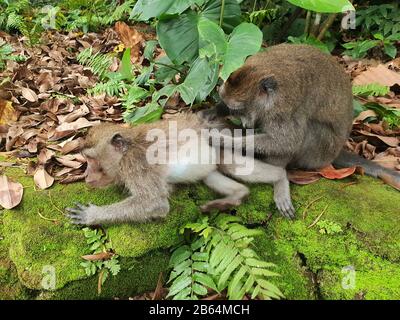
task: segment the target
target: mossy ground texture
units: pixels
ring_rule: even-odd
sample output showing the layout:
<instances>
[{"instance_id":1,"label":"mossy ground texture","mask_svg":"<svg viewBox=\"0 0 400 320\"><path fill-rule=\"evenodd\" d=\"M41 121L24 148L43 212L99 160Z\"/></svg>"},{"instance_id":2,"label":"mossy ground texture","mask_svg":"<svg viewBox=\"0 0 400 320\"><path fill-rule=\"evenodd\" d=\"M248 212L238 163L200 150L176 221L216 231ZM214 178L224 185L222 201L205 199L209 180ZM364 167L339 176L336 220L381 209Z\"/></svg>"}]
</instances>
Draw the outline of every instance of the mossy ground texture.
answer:
<instances>
[{"instance_id":1,"label":"mossy ground texture","mask_svg":"<svg viewBox=\"0 0 400 320\"><path fill-rule=\"evenodd\" d=\"M288 222L277 214L272 199L272 187L264 185L252 185L250 198L233 212L244 219L247 225L264 228L265 236L257 239L258 253L267 260L275 263L281 276L275 281L288 299L400 299L400 193L376 180L365 176L337 181L322 180L312 185L292 187L292 197L297 210L297 220ZM155 288L160 273L164 271L164 279L168 271L169 248L179 242L178 229L186 223L195 220L200 214L199 205L217 196L202 185L181 186L171 198L171 212L165 221L141 224L127 224L104 227L114 250L119 256L121 271L117 276L107 279L99 296L97 292L97 276L88 277L81 265L82 255L89 254L90 250L81 228L71 225L65 216L64 209L76 202L102 204L112 203L123 198L125 194L116 188L94 190L81 183L66 185L56 184L48 190L35 190L32 177L27 177L21 169L6 169L6 175L24 185L24 195L22 203L16 209L0 211L0 299L76 299L125 298ZM43 285L49 266L55 273L55 290L44 290ZM314 223L320 214L319 223Z\"/></svg>"}]
</instances>

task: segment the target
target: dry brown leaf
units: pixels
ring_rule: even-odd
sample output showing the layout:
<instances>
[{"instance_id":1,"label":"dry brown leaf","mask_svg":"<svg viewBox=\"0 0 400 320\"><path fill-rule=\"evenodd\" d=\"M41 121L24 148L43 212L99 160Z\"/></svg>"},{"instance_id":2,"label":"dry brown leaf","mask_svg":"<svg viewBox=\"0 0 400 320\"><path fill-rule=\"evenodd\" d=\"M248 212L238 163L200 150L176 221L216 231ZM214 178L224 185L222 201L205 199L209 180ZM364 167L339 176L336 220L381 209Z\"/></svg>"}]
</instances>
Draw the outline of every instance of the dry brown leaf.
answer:
<instances>
[{"instance_id":1,"label":"dry brown leaf","mask_svg":"<svg viewBox=\"0 0 400 320\"><path fill-rule=\"evenodd\" d=\"M65 166L66 167L68 167L76 169L82 166L82 163L78 161L75 161L65 157L60 157L56 158L58 162Z\"/></svg>"},{"instance_id":2,"label":"dry brown leaf","mask_svg":"<svg viewBox=\"0 0 400 320\"><path fill-rule=\"evenodd\" d=\"M68 154L79 149L81 147L83 140L82 138L79 138L71 141L69 141L62 146L61 153L64 154Z\"/></svg>"},{"instance_id":3,"label":"dry brown leaf","mask_svg":"<svg viewBox=\"0 0 400 320\"><path fill-rule=\"evenodd\" d=\"M301 185L305 185L313 183L318 181L322 177L317 173L319 172L313 172L298 170L289 170L288 173L288 179L293 183Z\"/></svg>"},{"instance_id":4,"label":"dry brown leaf","mask_svg":"<svg viewBox=\"0 0 400 320\"><path fill-rule=\"evenodd\" d=\"M68 123L64 123L57 127L55 131L59 132L76 131L83 128L90 127L92 126L100 123L100 121L90 121L85 118L79 118L79 119L73 122Z\"/></svg>"},{"instance_id":5,"label":"dry brown leaf","mask_svg":"<svg viewBox=\"0 0 400 320\"><path fill-rule=\"evenodd\" d=\"M0 98L0 125L10 124L12 122L17 120L18 116L15 110L12 105L12 101L7 101Z\"/></svg>"},{"instance_id":6,"label":"dry brown leaf","mask_svg":"<svg viewBox=\"0 0 400 320\"><path fill-rule=\"evenodd\" d=\"M0 204L3 208L7 209L11 209L15 207L21 202L23 194L23 187L20 183L11 181L7 176L3 175L1 176L0 177Z\"/></svg>"},{"instance_id":7,"label":"dry brown leaf","mask_svg":"<svg viewBox=\"0 0 400 320\"><path fill-rule=\"evenodd\" d=\"M375 137L377 138L389 146L393 147L397 147L398 146L400 142L399 138L395 137L390 137L374 134L364 130L359 130L355 131L363 135L371 137Z\"/></svg>"},{"instance_id":8,"label":"dry brown leaf","mask_svg":"<svg viewBox=\"0 0 400 320\"><path fill-rule=\"evenodd\" d=\"M34 175L34 181L37 187L41 189L46 189L50 187L54 182L54 178L48 174L46 170L42 167L39 167Z\"/></svg>"},{"instance_id":9,"label":"dry brown leaf","mask_svg":"<svg viewBox=\"0 0 400 320\"><path fill-rule=\"evenodd\" d=\"M354 174L356 170L356 167L346 168L340 169L336 169L331 165L317 171L321 174L320 175L327 179L343 179Z\"/></svg>"},{"instance_id":10,"label":"dry brown leaf","mask_svg":"<svg viewBox=\"0 0 400 320\"><path fill-rule=\"evenodd\" d=\"M145 41L144 36L133 27L129 27L126 23L119 21L115 25L115 29L119 36L122 42L126 48L131 48L131 60L133 64L139 61L141 57L141 52L142 46Z\"/></svg>"},{"instance_id":11,"label":"dry brown leaf","mask_svg":"<svg viewBox=\"0 0 400 320\"><path fill-rule=\"evenodd\" d=\"M31 102L36 102L38 101L38 97L37 95L34 91L29 88L27 88L23 87L22 89L21 87L21 92L23 97L27 100Z\"/></svg>"},{"instance_id":12,"label":"dry brown leaf","mask_svg":"<svg viewBox=\"0 0 400 320\"><path fill-rule=\"evenodd\" d=\"M86 175L87 174L83 173L79 175L70 175L70 174L65 178L64 178L61 180L60 181L61 184L67 184L76 182L81 181L85 179Z\"/></svg>"},{"instance_id":13,"label":"dry brown leaf","mask_svg":"<svg viewBox=\"0 0 400 320\"><path fill-rule=\"evenodd\" d=\"M39 164L44 165L55 155L55 152L50 150L46 148L45 148L41 150L38 156L38 162Z\"/></svg>"},{"instance_id":14,"label":"dry brown leaf","mask_svg":"<svg viewBox=\"0 0 400 320\"><path fill-rule=\"evenodd\" d=\"M368 110L361 112L354 120L354 122L361 121L361 122L367 119L368 118L373 117L377 117L377 114L372 110Z\"/></svg>"},{"instance_id":15,"label":"dry brown leaf","mask_svg":"<svg viewBox=\"0 0 400 320\"><path fill-rule=\"evenodd\" d=\"M385 86L392 86L395 84L400 84L400 74L389 69L384 65L381 64L376 67L369 68L368 70L363 72L354 79L353 82L354 85L366 85L376 83Z\"/></svg>"},{"instance_id":16,"label":"dry brown leaf","mask_svg":"<svg viewBox=\"0 0 400 320\"><path fill-rule=\"evenodd\" d=\"M80 256L85 260L90 261L94 261L107 260L111 259L113 255L113 253L109 252L100 252L100 253L88 255Z\"/></svg>"}]
</instances>

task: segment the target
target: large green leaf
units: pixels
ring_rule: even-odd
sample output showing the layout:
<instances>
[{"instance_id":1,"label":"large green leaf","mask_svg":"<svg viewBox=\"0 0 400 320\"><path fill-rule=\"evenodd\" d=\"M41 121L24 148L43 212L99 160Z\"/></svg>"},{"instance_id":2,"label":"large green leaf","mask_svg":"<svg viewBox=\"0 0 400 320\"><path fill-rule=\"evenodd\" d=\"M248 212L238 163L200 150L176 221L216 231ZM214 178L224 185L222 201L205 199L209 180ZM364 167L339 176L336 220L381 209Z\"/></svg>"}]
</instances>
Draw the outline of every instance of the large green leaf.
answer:
<instances>
[{"instance_id":1,"label":"large green leaf","mask_svg":"<svg viewBox=\"0 0 400 320\"><path fill-rule=\"evenodd\" d=\"M294 5L295 5L305 9L317 12L324 13L337 13L346 11L351 10L355 10L352 4L347 0L333 0L335 1L329 0L286 0Z\"/></svg>"},{"instance_id":2,"label":"large green leaf","mask_svg":"<svg viewBox=\"0 0 400 320\"><path fill-rule=\"evenodd\" d=\"M206 83L209 75L211 71L208 61L205 59L198 58L193 64L184 82L178 86L178 91L180 92L181 96L185 103L190 104L194 101L201 90Z\"/></svg>"},{"instance_id":3,"label":"large green leaf","mask_svg":"<svg viewBox=\"0 0 400 320\"><path fill-rule=\"evenodd\" d=\"M157 25L157 33L161 47L165 50L170 60L176 64L181 64L184 62L193 62L198 55L199 45L199 36L197 26L199 17L195 12L189 11L190 12L172 18L160 20Z\"/></svg>"},{"instance_id":4,"label":"large green leaf","mask_svg":"<svg viewBox=\"0 0 400 320\"><path fill-rule=\"evenodd\" d=\"M222 29L214 22L207 18L201 17L198 22L199 42L199 53L200 57L210 57L215 56L217 59L225 54L227 46L226 36Z\"/></svg>"},{"instance_id":5,"label":"large green leaf","mask_svg":"<svg viewBox=\"0 0 400 320\"><path fill-rule=\"evenodd\" d=\"M238 25L242 22L240 5L239 5L237 0L225 0L224 11L223 22L222 26L224 30L230 32ZM220 21L220 17L222 6L222 0L211 0L205 7L201 14L205 17L218 23L218 25Z\"/></svg>"},{"instance_id":6,"label":"large green leaf","mask_svg":"<svg viewBox=\"0 0 400 320\"><path fill-rule=\"evenodd\" d=\"M243 23L236 27L233 31L227 46L227 50L225 55L224 64L220 75L223 80L226 80L230 74L242 66L246 58L247 57L259 51L262 43L262 33L258 27L253 24L247 23Z\"/></svg>"},{"instance_id":7,"label":"large green leaf","mask_svg":"<svg viewBox=\"0 0 400 320\"><path fill-rule=\"evenodd\" d=\"M136 19L143 21L149 20L150 18L157 17L169 10L173 4L174 4L175 0L138 0L136 4L131 13L131 17L139 17Z\"/></svg>"},{"instance_id":8,"label":"large green leaf","mask_svg":"<svg viewBox=\"0 0 400 320\"><path fill-rule=\"evenodd\" d=\"M174 2L170 8L165 12L168 14L180 14L192 5L198 1L195 0L174 0Z\"/></svg>"},{"instance_id":9,"label":"large green leaf","mask_svg":"<svg viewBox=\"0 0 400 320\"><path fill-rule=\"evenodd\" d=\"M135 110L135 112L125 114L124 117L125 122L136 124L153 122L154 121L159 120L162 114L163 110L158 103L148 103L148 104Z\"/></svg>"}]
</instances>

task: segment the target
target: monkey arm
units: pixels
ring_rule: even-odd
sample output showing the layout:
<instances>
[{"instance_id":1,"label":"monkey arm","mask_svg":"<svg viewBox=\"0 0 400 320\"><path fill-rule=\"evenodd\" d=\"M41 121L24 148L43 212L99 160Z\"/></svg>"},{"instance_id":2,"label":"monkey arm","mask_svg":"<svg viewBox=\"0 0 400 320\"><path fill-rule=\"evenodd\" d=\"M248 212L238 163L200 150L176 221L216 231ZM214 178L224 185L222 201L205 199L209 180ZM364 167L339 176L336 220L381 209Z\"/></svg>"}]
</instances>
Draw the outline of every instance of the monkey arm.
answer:
<instances>
[{"instance_id":1,"label":"monkey arm","mask_svg":"<svg viewBox=\"0 0 400 320\"><path fill-rule=\"evenodd\" d=\"M247 153L254 153L268 157L270 155L279 156L283 155L288 156L295 153L301 146L304 136L303 132L296 132L293 126L288 126L281 130L270 130L275 134L263 133L238 137L233 137L229 135L224 135L218 132L211 130L210 133L213 145L216 141L220 147L232 147L236 150L242 149L247 151Z\"/></svg>"},{"instance_id":2,"label":"monkey arm","mask_svg":"<svg viewBox=\"0 0 400 320\"><path fill-rule=\"evenodd\" d=\"M221 118L230 115L230 109L226 106L224 102L220 101L215 107L198 112L201 118L208 122L217 120L217 118Z\"/></svg>"},{"instance_id":3,"label":"monkey arm","mask_svg":"<svg viewBox=\"0 0 400 320\"><path fill-rule=\"evenodd\" d=\"M65 209L69 212L68 217L72 219L72 223L82 225L88 225L111 224L121 222L143 222L158 218L165 217L169 211L169 203L167 197L151 197L145 199L133 196L131 196L126 199L118 203L104 206L98 206L90 204L87 206L77 204L75 208L69 208Z\"/></svg>"}]
</instances>

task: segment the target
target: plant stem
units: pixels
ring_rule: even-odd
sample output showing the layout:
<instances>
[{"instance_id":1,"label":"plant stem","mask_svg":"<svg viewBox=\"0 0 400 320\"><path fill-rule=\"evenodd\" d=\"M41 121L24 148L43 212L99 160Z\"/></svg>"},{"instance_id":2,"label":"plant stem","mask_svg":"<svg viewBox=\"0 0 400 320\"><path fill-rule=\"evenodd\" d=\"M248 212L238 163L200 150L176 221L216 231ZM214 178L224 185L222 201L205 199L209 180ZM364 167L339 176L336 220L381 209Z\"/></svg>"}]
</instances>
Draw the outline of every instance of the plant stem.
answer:
<instances>
[{"instance_id":1,"label":"plant stem","mask_svg":"<svg viewBox=\"0 0 400 320\"><path fill-rule=\"evenodd\" d=\"M225 4L225 0L222 0L221 6L220 19L219 26L222 27L224 14Z\"/></svg>"},{"instance_id":2,"label":"plant stem","mask_svg":"<svg viewBox=\"0 0 400 320\"><path fill-rule=\"evenodd\" d=\"M316 14L313 25L312 24L310 35L314 36L315 37L317 36L317 32L318 32L321 21L321 15L320 13L316 13Z\"/></svg>"},{"instance_id":3,"label":"plant stem","mask_svg":"<svg viewBox=\"0 0 400 320\"><path fill-rule=\"evenodd\" d=\"M310 27L311 23L312 13L311 11L307 11L306 20L305 28L304 33L304 34L308 37L310 31Z\"/></svg>"},{"instance_id":4,"label":"plant stem","mask_svg":"<svg viewBox=\"0 0 400 320\"><path fill-rule=\"evenodd\" d=\"M253 8L252 12L256 11L257 1L258 0L254 0Z\"/></svg>"},{"instance_id":5,"label":"plant stem","mask_svg":"<svg viewBox=\"0 0 400 320\"><path fill-rule=\"evenodd\" d=\"M278 38L278 41L282 40L282 39L286 34L296 19L303 13L303 9L299 7L297 7L290 17L288 21L282 29L277 38Z\"/></svg>"},{"instance_id":6,"label":"plant stem","mask_svg":"<svg viewBox=\"0 0 400 320\"><path fill-rule=\"evenodd\" d=\"M177 68L170 65L159 62L154 61L154 64L162 66L167 67L176 71L180 73L183 72Z\"/></svg>"},{"instance_id":7,"label":"plant stem","mask_svg":"<svg viewBox=\"0 0 400 320\"><path fill-rule=\"evenodd\" d=\"M318 40L322 41L326 33L330 27L331 27L337 16L337 14L330 14L329 16L324 23L319 34L317 38Z\"/></svg>"}]
</instances>

